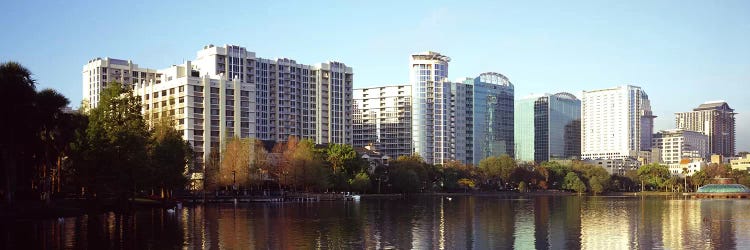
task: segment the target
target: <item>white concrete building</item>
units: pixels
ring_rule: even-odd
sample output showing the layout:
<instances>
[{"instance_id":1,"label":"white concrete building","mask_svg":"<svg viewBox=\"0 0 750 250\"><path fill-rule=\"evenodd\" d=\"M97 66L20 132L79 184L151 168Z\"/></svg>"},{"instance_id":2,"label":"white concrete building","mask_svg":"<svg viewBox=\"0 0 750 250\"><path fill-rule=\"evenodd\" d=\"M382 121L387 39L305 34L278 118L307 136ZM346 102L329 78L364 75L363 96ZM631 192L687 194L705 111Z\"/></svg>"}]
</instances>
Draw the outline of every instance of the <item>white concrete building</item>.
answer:
<instances>
[{"instance_id":1,"label":"white concrete building","mask_svg":"<svg viewBox=\"0 0 750 250\"><path fill-rule=\"evenodd\" d=\"M206 74L200 77L200 71L190 60L181 65L176 65L164 70L158 71L161 75L160 83L153 82L135 84L134 93L142 98L142 110L145 118L150 124L164 117L172 117L178 130L183 132L183 137L192 145L196 155L196 162L203 162L212 150L218 150L224 146L228 138L235 136L243 138L251 138L255 133L255 92L254 85L237 79L229 80L223 74L217 75Z\"/></svg>"},{"instance_id":2,"label":"white concrete building","mask_svg":"<svg viewBox=\"0 0 750 250\"><path fill-rule=\"evenodd\" d=\"M667 164L670 174L674 176L678 176L682 178L686 176L691 176L697 172L703 170L707 166L707 162L701 158L683 158L677 163L673 163Z\"/></svg>"},{"instance_id":3,"label":"white concrete building","mask_svg":"<svg viewBox=\"0 0 750 250\"><path fill-rule=\"evenodd\" d=\"M651 139L653 128L653 116L647 94L639 87L627 85L617 87L583 92L582 99L581 124L582 144L582 159L637 159L640 151L647 151L651 149Z\"/></svg>"},{"instance_id":4,"label":"white concrete building","mask_svg":"<svg viewBox=\"0 0 750 250\"><path fill-rule=\"evenodd\" d=\"M95 108L99 100L99 96L103 88L107 87L107 83L114 82L118 82L127 86L131 86L135 83L141 83L153 81L159 81L160 75L153 69L145 68L141 68L136 64L129 60L125 60L109 58L96 58L88 61L83 67L82 74L82 96L86 106L82 108Z\"/></svg>"},{"instance_id":5,"label":"white concrete building","mask_svg":"<svg viewBox=\"0 0 750 250\"><path fill-rule=\"evenodd\" d=\"M661 155L661 163L666 164L678 164L684 158L693 158L708 159L710 152L708 136L698 132L680 129L675 129L671 130L663 130L653 135L652 142L653 148L658 148Z\"/></svg>"},{"instance_id":6,"label":"white concrete building","mask_svg":"<svg viewBox=\"0 0 750 250\"><path fill-rule=\"evenodd\" d=\"M353 147L366 147L371 144L375 145L378 151L395 160L399 156L412 154L412 135L411 131L412 127L411 106L411 86L407 85L394 85L354 89L353 126Z\"/></svg>"}]
</instances>

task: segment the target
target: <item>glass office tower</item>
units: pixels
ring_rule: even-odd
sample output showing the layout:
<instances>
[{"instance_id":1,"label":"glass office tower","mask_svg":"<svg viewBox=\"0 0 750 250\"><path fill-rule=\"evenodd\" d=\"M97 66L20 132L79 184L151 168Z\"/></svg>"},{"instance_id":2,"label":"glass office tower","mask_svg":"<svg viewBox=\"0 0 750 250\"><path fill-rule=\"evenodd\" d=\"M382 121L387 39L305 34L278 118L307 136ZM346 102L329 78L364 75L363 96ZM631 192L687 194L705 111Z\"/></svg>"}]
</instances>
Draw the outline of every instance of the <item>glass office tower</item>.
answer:
<instances>
[{"instance_id":1,"label":"glass office tower","mask_svg":"<svg viewBox=\"0 0 750 250\"><path fill-rule=\"evenodd\" d=\"M514 143L514 86L504 75L492 72L482 74L478 77L465 83L473 85L473 162L476 166L481 160L490 156L495 156L506 154L513 156L515 152Z\"/></svg>"},{"instance_id":2,"label":"glass office tower","mask_svg":"<svg viewBox=\"0 0 750 250\"><path fill-rule=\"evenodd\" d=\"M580 159L580 119L581 101L571 94L562 92L552 95L548 94L532 96L521 99L516 103L515 114L515 138L517 150L516 158L523 162L541 162L558 159Z\"/></svg>"}]
</instances>

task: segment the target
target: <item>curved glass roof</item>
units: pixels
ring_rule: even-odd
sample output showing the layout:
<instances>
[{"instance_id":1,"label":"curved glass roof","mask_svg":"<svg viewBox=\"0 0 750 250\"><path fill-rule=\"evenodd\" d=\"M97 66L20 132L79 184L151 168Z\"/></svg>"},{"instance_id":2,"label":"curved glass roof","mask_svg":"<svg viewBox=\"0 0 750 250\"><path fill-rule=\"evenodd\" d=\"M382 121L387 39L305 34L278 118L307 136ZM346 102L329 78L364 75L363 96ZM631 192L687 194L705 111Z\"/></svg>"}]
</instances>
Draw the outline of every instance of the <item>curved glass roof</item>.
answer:
<instances>
[{"instance_id":1,"label":"curved glass roof","mask_svg":"<svg viewBox=\"0 0 750 250\"><path fill-rule=\"evenodd\" d=\"M750 193L750 188L740 184L709 184L699 188L697 192L700 193Z\"/></svg>"}]
</instances>

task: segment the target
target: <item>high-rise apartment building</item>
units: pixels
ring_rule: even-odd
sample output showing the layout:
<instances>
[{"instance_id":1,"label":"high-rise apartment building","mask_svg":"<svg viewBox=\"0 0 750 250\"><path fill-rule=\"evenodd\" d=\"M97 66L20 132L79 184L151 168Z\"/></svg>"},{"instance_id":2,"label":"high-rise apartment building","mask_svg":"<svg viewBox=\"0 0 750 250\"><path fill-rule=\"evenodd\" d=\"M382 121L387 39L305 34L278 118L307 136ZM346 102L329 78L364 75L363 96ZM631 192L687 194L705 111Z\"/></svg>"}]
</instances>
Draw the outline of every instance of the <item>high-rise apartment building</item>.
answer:
<instances>
[{"instance_id":1,"label":"high-rise apartment building","mask_svg":"<svg viewBox=\"0 0 750 250\"><path fill-rule=\"evenodd\" d=\"M715 101L711 102L707 102L694 109L693 111L687 112L676 113L676 117L675 122L676 128L700 132L708 136L710 153L717 154L727 157L734 156L736 139L734 109L730 108L726 102L722 101Z\"/></svg>"},{"instance_id":2,"label":"high-rise apartment building","mask_svg":"<svg viewBox=\"0 0 750 250\"><path fill-rule=\"evenodd\" d=\"M584 91L582 97L582 108L581 113L582 155L582 159L637 159L640 150L647 151L651 149L651 140L653 128L653 116L648 96L639 86L626 85L613 88L589 91Z\"/></svg>"},{"instance_id":3,"label":"high-rise apartment building","mask_svg":"<svg viewBox=\"0 0 750 250\"><path fill-rule=\"evenodd\" d=\"M131 81L134 93L142 98L144 116L151 122L165 116L172 116L178 129L183 131L184 138L192 144L199 158L207 159L209 152L223 146L226 139L234 136L264 140L285 141L292 135L302 139L310 139L318 143L329 143L352 144L352 95L353 73L351 68L342 63L332 62L310 65L299 64L290 59L260 59L243 47L231 45L220 47L209 45L198 52L196 60L155 72L153 79ZM98 90L89 97L94 105L98 99ZM84 70L84 92L86 92L87 75ZM83 69L97 67L90 62ZM115 79L108 77L105 82Z\"/></svg>"},{"instance_id":4,"label":"high-rise apartment building","mask_svg":"<svg viewBox=\"0 0 750 250\"><path fill-rule=\"evenodd\" d=\"M708 136L698 132L680 129L674 129L661 131L654 134L652 141L653 147L659 149L661 163L668 164L679 164L683 158L697 158L706 159L710 156L709 149Z\"/></svg>"},{"instance_id":5,"label":"high-rise apartment building","mask_svg":"<svg viewBox=\"0 0 750 250\"><path fill-rule=\"evenodd\" d=\"M160 81L160 74L153 69L141 68L136 64L129 60L125 60L109 58L98 58L87 61L89 62L83 66L82 77L82 96L86 106L82 108L91 108L96 107L99 100L99 95L103 89L107 87L107 83L115 81L127 86L131 86L135 83L139 83L155 81L156 82Z\"/></svg>"},{"instance_id":6,"label":"high-rise apartment building","mask_svg":"<svg viewBox=\"0 0 750 250\"><path fill-rule=\"evenodd\" d=\"M547 94L530 96L519 100L515 107L515 125L516 159L522 162L532 162L540 163L545 161L567 159L579 159L581 154L581 101L570 93L561 92L553 95Z\"/></svg>"},{"instance_id":7,"label":"high-rise apartment building","mask_svg":"<svg viewBox=\"0 0 750 250\"><path fill-rule=\"evenodd\" d=\"M410 84L412 88L412 133L414 152L418 154L428 163L441 163L452 158L449 154L451 145L447 145L450 129L445 121L450 102L444 95L450 91L450 84L447 79L448 75L448 65L450 58L439 53L429 51L411 55L410 62Z\"/></svg>"},{"instance_id":8,"label":"high-rise apartment building","mask_svg":"<svg viewBox=\"0 0 750 250\"><path fill-rule=\"evenodd\" d=\"M256 138L263 140L284 141L293 136L313 140L317 143L329 143L352 144L351 131L353 70L342 63L333 62L310 65L299 64L294 60L285 58L273 60L255 57L255 53L246 51L243 47L231 45L220 47L210 45L199 51L195 64L202 74L215 75L224 75L229 79L237 79L241 82L251 83L255 86L256 120Z\"/></svg>"},{"instance_id":9,"label":"high-rise apartment building","mask_svg":"<svg viewBox=\"0 0 750 250\"><path fill-rule=\"evenodd\" d=\"M353 126L353 147L364 147L373 143L379 151L392 159L396 159L400 156L407 156L412 154L412 146L411 85L394 85L354 89Z\"/></svg>"},{"instance_id":10,"label":"high-rise apartment building","mask_svg":"<svg viewBox=\"0 0 750 250\"><path fill-rule=\"evenodd\" d=\"M466 82L467 85L472 85L473 89L473 100L471 109L473 110L473 162L476 166L481 160L490 156L496 156L504 154L512 156L515 154L514 131L514 86L504 75L492 72L488 72Z\"/></svg>"},{"instance_id":11,"label":"high-rise apartment building","mask_svg":"<svg viewBox=\"0 0 750 250\"><path fill-rule=\"evenodd\" d=\"M174 119L177 130L183 132L183 138L193 146L197 163L202 163L212 150L217 150L225 146L227 139L235 136L243 138L255 137L255 92L253 84L235 79L230 80L224 75L213 75L205 74L201 76L197 66L188 61L181 65L175 65L167 69L159 71L162 76L161 83L152 82L135 84L134 94L142 98L142 111L146 120L151 123L166 117Z\"/></svg>"}]
</instances>

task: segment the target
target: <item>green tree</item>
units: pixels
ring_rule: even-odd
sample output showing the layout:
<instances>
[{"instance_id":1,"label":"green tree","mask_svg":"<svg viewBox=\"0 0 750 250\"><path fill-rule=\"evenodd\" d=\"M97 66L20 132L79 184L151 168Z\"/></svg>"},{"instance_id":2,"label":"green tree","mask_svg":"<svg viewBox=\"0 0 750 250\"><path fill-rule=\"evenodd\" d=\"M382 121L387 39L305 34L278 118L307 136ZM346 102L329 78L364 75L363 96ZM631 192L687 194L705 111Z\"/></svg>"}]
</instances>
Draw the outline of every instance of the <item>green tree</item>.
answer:
<instances>
[{"instance_id":1,"label":"green tree","mask_svg":"<svg viewBox=\"0 0 750 250\"><path fill-rule=\"evenodd\" d=\"M393 191L401 193L414 193L418 191L420 186L420 180L416 172L406 167L400 166L392 167L392 168L389 172L389 181L392 185Z\"/></svg>"},{"instance_id":2,"label":"green tree","mask_svg":"<svg viewBox=\"0 0 750 250\"><path fill-rule=\"evenodd\" d=\"M491 156L480 161L479 166L480 171L489 181L498 183L509 182L512 174L517 166L515 160L509 156L504 154L498 157L496 156Z\"/></svg>"},{"instance_id":3,"label":"green tree","mask_svg":"<svg viewBox=\"0 0 750 250\"><path fill-rule=\"evenodd\" d=\"M35 182L37 183L43 199L49 200L52 193L60 191L63 175L63 161L68 156L70 149L69 145L73 141L76 128L78 124L74 122L73 114L64 113L63 110L69 103L68 99L61 94L54 90L46 89L38 93L35 98L36 112L36 121L38 128L39 139L34 158L37 160L35 174Z\"/></svg>"},{"instance_id":4,"label":"green tree","mask_svg":"<svg viewBox=\"0 0 750 250\"><path fill-rule=\"evenodd\" d=\"M595 195L599 194L603 192L605 188L604 187L604 181L599 178L601 177L596 176L592 176L589 180L589 185L591 192Z\"/></svg>"},{"instance_id":5,"label":"green tree","mask_svg":"<svg viewBox=\"0 0 750 250\"><path fill-rule=\"evenodd\" d=\"M351 145L341 144L329 144L326 150L326 160L330 163L332 167L333 173L336 173L342 169L345 162L349 161L353 159L357 156L356 153Z\"/></svg>"},{"instance_id":6,"label":"green tree","mask_svg":"<svg viewBox=\"0 0 750 250\"><path fill-rule=\"evenodd\" d=\"M439 167L440 176L440 180L442 185L443 190L447 191L451 191L459 189L465 189L459 184L459 180L472 178L473 174L470 167L458 161L449 161Z\"/></svg>"},{"instance_id":7,"label":"green tree","mask_svg":"<svg viewBox=\"0 0 750 250\"><path fill-rule=\"evenodd\" d=\"M402 187L399 192L415 192L420 189L430 189L437 178L439 174L439 170L433 165L425 163L423 159L418 154L407 156L399 156L396 160L391 162L389 168L395 170L390 172L390 183L398 190L397 186ZM397 179L410 180L411 177L409 172L414 173L416 177L415 183L398 183ZM412 185L416 188L412 191Z\"/></svg>"},{"instance_id":8,"label":"green tree","mask_svg":"<svg viewBox=\"0 0 750 250\"><path fill-rule=\"evenodd\" d=\"M329 187L328 176L330 174L330 170L326 168L321 159L316 153L314 149L314 143L310 140L300 140L291 155L290 162L293 185L308 191L316 190L321 191L326 189Z\"/></svg>"},{"instance_id":9,"label":"green tree","mask_svg":"<svg viewBox=\"0 0 750 250\"><path fill-rule=\"evenodd\" d=\"M549 174L549 178L547 182L552 188L557 189L563 188L564 179L567 173L571 171L571 166L564 165L557 162L543 162L539 167L545 169Z\"/></svg>"},{"instance_id":10,"label":"green tree","mask_svg":"<svg viewBox=\"0 0 750 250\"><path fill-rule=\"evenodd\" d=\"M371 182L368 174L364 172L359 172L354 178L349 180L349 183L353 190L364 193L367 192L371 185Z\"/></svg>"},{"instance_id":11,"label":"green tree","mask_svg":"<svg viewBox=\"0 0 750 250\"><path fill-rule=\"evenodd\" d=\"M136 191L146 187L146 183L149 179L148 154L149 131L141 114L140 98L133 96L129 88L123 88L118 82L111 82L100 94L100 102L96 108L91 109L87 132L90 153L88 155L96 172L91 183L86 183L90 190L98 192L112 192L121 198L132 197Z\"/></svg>"},{"instance_id":12,"label":"green tree","mask_svg":"<svg viewBox=\"0 0 750 250\"><path fill-rule=\"evenodd\" d=\"M152 187L161 191L161 196L169 195L170 197L173 190L184 188L187 183L186 168L192 154L192 148L183 138L180 132L175 129L173 121L171 117L166 117L159 120L155 125L152 132L152 140L149 155L152 166L152 174L153 180Z\"/></svg>"},{"instance_id":13,"label":"green tree","mask_svg":"<svg viewBox=\"0 0 750 250\"><path fill-rule=\"evenodd\" d=\"M584 182L580 180L579 176L576 173L572 172L568 172L564 179L564 183L563 188L566 189L572 190L580 194L581 193L586 192L586 186Z\"/></svg>"},{"instance_id":14,"label":"green tree","mask_svg":"<svg viewBox=\"0 0 750 250\"><path fill-rule=\"evenodd\" d=\"M665 189L665 191L669 191L671 190L673 192L677 189L679 188L680 180L678 177L675 176L671 176L665 180L663 186Z\"/></svg>"},{"instance_id":15,"label":"green tree","mask_svg":"<svg viewBox=\"0 0 750 250\"><path fill-rule=\"evenodd\" d=\"M15 62L0 63L0 103L3 107L0 111L0 116L5 120L0 123L0 160L2 164L0 179L6 203L11 204L15 198L18 188L27 189L22 191L29 191L30 183L26 183L32 176L32 168L19 168L18 166L27 166L31 164L30 159L35 137L34 115L35 83L31 76L31 72L21 65Z\"/></svg>"},{"instance_id":16,"label":"green tree","mask_svg":"<svg viewBox=\"0 0 750 250\"><path fill-rule=\"evenodd\" d=\"M641 180L637 170L634 170L630 169L632 170L627 170L624 175L624 177L628 180L625 180L624 184L630 183L633 186L630 188L635 189L636 187L640 187L641 183Z\"/></svg>"},{"instance_id":17,"label":"green tree","mask_svg":"<svg viewBox=\"0 0 750 250\"><path fill-rule=\"evenodd\" d=\"M582 176L582 181L587 184L588 189L597 194L602 192L607 189L607 185L610 181L610 175L603 167L596 165L583 163L583 162L578 161L573 163L572 170L578 173ZM594 189L593 185L598 185L597 190Z\"/></svg>"},{"instance_id":18,"label":"green tree","mask_svg":"<svg viewBox=\"0 0 750 250\"><path fill-rule=\"evenodd\" d=\"M658 189L664 187L665 182L671 176L667 167L663 165L654 163L650 164L641 166L638 170L638 175L643 184Z\"/></svg>"},{"instance_id":19,"label":"green tree","mask_svg":"<svg viewBox=\"0 0 750 250\"><path fill-rule=\"evenodd\" d=\"M705 171L701 170L694 173L689 179L692 186L694 186L694 190L696 190L701 186L708 184L709 184L709 180L711 179Z\"/></svg>"}]
</instances>

